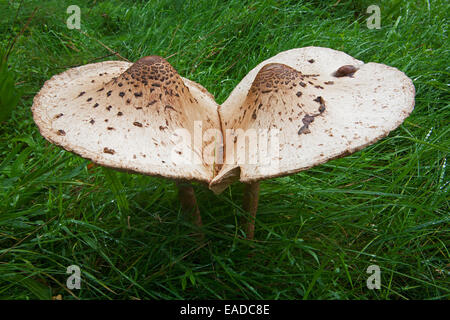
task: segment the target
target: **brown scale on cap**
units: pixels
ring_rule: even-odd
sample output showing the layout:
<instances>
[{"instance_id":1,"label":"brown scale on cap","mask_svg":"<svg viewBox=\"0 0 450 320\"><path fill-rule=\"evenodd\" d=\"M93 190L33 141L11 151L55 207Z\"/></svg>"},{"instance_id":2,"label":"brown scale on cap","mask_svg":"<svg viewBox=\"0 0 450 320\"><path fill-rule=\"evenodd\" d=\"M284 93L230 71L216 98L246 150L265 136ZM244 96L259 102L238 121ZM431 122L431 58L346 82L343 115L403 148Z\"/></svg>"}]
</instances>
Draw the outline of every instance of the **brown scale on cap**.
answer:
<instances>
[{"instance_id":1,"label":"brown scale on cap","mask_svg":"<svg viewBox=\"0 0 450 320\"><path fill-rule=\"evenodd\" d=\"M170 105L166 105L164 108L165 112L167 110L171 110L176 111L175 108Z\"/></svg>"},{"instance_id":2,"label":"brown scale on cap","mask_svg":"<svg viewBox=\"0 0 450 320\"><path fill-rule=\"evenodd\" d=\"M312 117L320 115L327 110L323 98L319 96L311 100L307 90L305 82L312 84L317 89L323 90L322 86L318 85L319 81L315 77L320 76L317 74L309 75L301 72L289 66L278 63L269 63L260 69L253 82L246 99L240 109L244 109L243 114L236 115L232 126L243 124L245 122L258 120L258 112L269 113L274 119L281 116L280 105L283 106L285 116L290 122L303 124L298 133L308 133L308 126L312 121L306 123L302 122L302 116L309 114L313 115ZM298 107L303 111L298 113ZM246 116L245 111L250 109ZM318 108L316 103L320 103Z\"/></svg>"},{"instance_id":3,"label":"brown scale on cap","mask_svg":"<svg viewBox=\"0 0 450 320\"><path fill-rule=\"evenodd\" d=\"M257 75L252 85L252 90L263 92L268 90L275 89L284 89L299 78L302 79L304 78L302 74L296 70L288 66L282 64L276 63L269 63L262 68Z\"/></svg>"},{"instance_id":4,"label":"brown scale on cap","mask_svg":"<svg viewBox=\"0 0 450 320\"><path fill-rule=\"evenodd\" d=\"M336 77L342 77L347 76L351 77L358 69L358 68L352 65L345 65L341 67L333 74Z\"/></svg>"},{"instance_id":5,"label":"brown scale on cap","mask_svg":"<svg viewBox=\"0 0 450 320\"><path fill-rule=\"evenodd\" d=\"M196 121L201 121L203 131L220 128L220 122L217 110L218 106L213 97L201 85L180 76L168 62L160 57L153 56L140 59L134 64L122 61L106 61L70 69L46 82L33 103L33 116L43 135L56 144L104 166L152 175L207 182L211 180L215 172L221 168L217 165L209 164L208 159L216 154L215 150L209 149L202 145L191 145L194 159L188 164L179 167L171 157L171 152L174 145L178 145L177 129L185 129L193 135ZM160 167L161 162L166 164L164 168ZM137 155L134 162L132 156Z\"/></svg>"},{"instance_id":6,"label":"brown scale on cap","mask_svg":"<svg viewBox=\"0 0 450 320\"><path fill-rule=\"evenodd\" d=\"M121 74L113 78L106 83L96 88L95 93L88 96L94 108L101 107L109 111L114 107L118 109L115 116L130 119L129 125L142 128L149 126L141 121L150 116L154 126L163 132L173 126L179 126L183 123L191 124L193 115L189 116L186 111L197 106L188 106L200 103L191 93L189 88L173 67L164 59L158 56L148 56L137 61ZM136 114L136 110L141 113Z\"/></svg>"},{"instance_id":7,"label":"brown scale on cap","mask_svg":"<svg viewBox=\"0 0 450 320\"><path fill-rule=\"evenodd\" d=\"M118 96L123 99L123 104L132 106L139 110L144 109L156 104L164 106L170 106L170 108L176 111L178 106L183 105L183 100L193 103L195 100L190 93L188 88L176 71L164 58L157 56L148 56L138 60L119 76L114 78L104 85L108 89L103 93L106 98L113 98Z\"/></svg>"}]
</instances>

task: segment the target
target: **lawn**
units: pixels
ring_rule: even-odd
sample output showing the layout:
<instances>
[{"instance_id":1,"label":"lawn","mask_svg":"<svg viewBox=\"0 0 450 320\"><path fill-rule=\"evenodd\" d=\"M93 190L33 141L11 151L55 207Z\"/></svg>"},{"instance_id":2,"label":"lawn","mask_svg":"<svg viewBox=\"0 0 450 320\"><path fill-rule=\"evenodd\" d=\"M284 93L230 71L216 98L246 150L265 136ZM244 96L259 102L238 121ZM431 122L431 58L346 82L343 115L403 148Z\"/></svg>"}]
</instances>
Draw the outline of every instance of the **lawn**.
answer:
<instances>
[{"instance_id":1,"label":"lawn","mask_svg":"<svg viewBox=\"0 0 450 320\"><path fill-rule=\"evenodd\" d=\"M7 62L17 90L18 103L8 118L0 124L0 299L231 299L450 299L449 177L446 173L449 144L449 69L448 14L450 6L446 0L388 1L171 1L12 1L0 0L0 45L4 50L17 37ZM195 230L181 211L174 183L168 180L104 169L48 143L39 133L30 110L33 98L48 78L71 67L99 61L124 58L133 61L147 55L165 56L181 75L201 84L221 103L244 76L257 64L281 51L307 46L321 46L343 51L360 60L387 64L403 71L413 80L416 90L415 110L399 128L377 143L361 151L291 176L262 181L254 242L246 240L239 222L242 215L242 185L237 183L218 196L201 184L194 186L203 218L205 239L202 243L192 234ZM81 8L81 30L66 28L67 7L74 4ZM67 266L76 265L81 268L81 290L66 288ZM366 9L372 4L380 5L381 29L368 29ZM381 289L370 290L366 284L369 265L379 265L381 272Z\"/></svg>"}]
</instances>

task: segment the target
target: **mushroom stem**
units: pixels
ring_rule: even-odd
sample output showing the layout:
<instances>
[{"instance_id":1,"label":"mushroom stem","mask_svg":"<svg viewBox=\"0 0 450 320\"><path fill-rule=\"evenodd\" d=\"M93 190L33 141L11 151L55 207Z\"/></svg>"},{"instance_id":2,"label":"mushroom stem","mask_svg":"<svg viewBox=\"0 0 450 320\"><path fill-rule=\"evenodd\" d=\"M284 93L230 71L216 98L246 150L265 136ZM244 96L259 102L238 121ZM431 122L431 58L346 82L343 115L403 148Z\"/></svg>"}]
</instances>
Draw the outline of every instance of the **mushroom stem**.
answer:
<instances>
[{"instance_id":1,"label":"mushroom stem","mask_svg":"<svg viewBox=\"0 0 450 320\"><path fill-rule=\"evenodd\" d=\"M182 209L185 214L189 215L193 223L198 227L202 227L202 221L200 212L197 203L193 187L190 183L183 181L176 181L178 189L178 194Z\"/></svg>"},{"instance_id":2,"label":"mushroom stem","mask_svg":"<svg viewBox=\"0 0 450 320\"><path fill-rule=\"evenodd\" d=\"M244 211L248 212L250 216L245 216L242 222L244 225L244 229L246 233L248 239L254 239L255 224L255 220L258 204L259 198L260 182L253 182L251 183L246 183L244 188L243 207Z\"/></svg>"}]
</instances>

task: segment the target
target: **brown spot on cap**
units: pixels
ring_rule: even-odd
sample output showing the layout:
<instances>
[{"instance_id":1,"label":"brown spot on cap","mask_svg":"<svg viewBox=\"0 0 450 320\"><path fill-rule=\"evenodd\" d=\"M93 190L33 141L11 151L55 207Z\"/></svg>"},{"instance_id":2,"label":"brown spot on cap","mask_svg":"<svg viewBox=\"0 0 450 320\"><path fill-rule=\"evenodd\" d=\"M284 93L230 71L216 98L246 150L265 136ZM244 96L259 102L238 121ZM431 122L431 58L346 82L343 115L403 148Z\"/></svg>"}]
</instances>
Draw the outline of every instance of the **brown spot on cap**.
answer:
<instances>
[{"instance_id":1,"label":"brown spot on cap","mask_svg":"<svg viewBox=\"0 0 450 320\"><path fill-rule=\"evenodd\" d=\"M168 64L167 60L159 56L153 55L151 56L146 56L136 61L136 64L155 65L153 64Z\"/></svg>"},{"instance_id":2,"label":"brown spot on cap","mask_svg":"<svg viewBox=\"0 0 450 320\"><path fill-rule=\"evenodd\" d=\"M170 105L166 105L164 108L165 112L167 109L170 109L174 111L177 111L174 109L175 108Z\"/></svg>"},{"instance_id":3,"label":"brown spot on cap","mask_svg":"<svg viewBox=\"0 0 450 320\"><path fill-rule=\"evenodd\" d=\"M67 133L63 130L61 129L57 131L57 134L61 136L67 135L65 134Z\"/></svg>"},{"instance_id":4,"label":"brown spot on cap","mask_svg":"<svg viewBox=\"0 0 450 320\"><path fill-rule=\"evenodd\" d=\"M323 98L320 96L319 96L315 98L314 101L319 103L323 103Z\"/></svg>"}]
</instances>

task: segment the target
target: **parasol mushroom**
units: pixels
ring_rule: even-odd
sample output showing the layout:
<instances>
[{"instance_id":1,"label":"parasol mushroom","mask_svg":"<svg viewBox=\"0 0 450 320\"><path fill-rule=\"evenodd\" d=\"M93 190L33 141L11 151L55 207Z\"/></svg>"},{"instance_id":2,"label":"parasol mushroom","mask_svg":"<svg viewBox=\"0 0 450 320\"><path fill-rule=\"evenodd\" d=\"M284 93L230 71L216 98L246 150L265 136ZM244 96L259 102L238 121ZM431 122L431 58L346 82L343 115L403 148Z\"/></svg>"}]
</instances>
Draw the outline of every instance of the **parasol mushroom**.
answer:
<instances>
[{"instance_id":1,"label":"parasol mushroom","mask_svg":"<svg viewBox=\"0 0 450 320\"><path fill-rule=\"evenodd\" d=\"M210 189L217 193L221 192L236 179L246 184L244 194L244 209L250 214L245 228L248 238L253 238L255 217L258 203L259 180L289 175L355 152L377 141L399 126L413 110L415 90L412 81L402 72L392 67L376 63L364 63L342 52L326 48L316 47L308 47L282 52L258 65L245 76L219 108L219 113L224 133L227 129L232 132L233 141L225 140L224 144L228 147L225 153L224 164L217 176L210 182ZM236 155L247 153L245 141L247 132L251 130L268 129L277 131L277 135L251 143L258 151L262 150L265 143L279 146L274 152L259 152L257 162L238 162ZM238 140L245 140L240 145Z\"/></svg>"},{"instance_id":2,"label":"parasol mushroom","mask_svg":"<svg viewBox=\"0 0 450 320\"><path fill-rule=\"evenodd\" d=\"M183 209L192 213L195 225L201 225L201 218L190 181L209 183L215 174L213 165L204 161L204 152L209 151L200 144L191 144L190 141L180 140L177 130L181 128L194 135L194 121L201 121L204 130L220 127L217 111L217 105L212 96L199 84L179 76L173 67L163 58L156 56L147 56L132 64L120 61L109 61L86 65L68 70L49 79L34 99L32 108L34 120L38 126L41 134L50 142L102 166L137 173L168 178L176 181L179 189L179 196ZM189 153L190 161L179 162L174 154L182 157L184 152Z\"/></svg>"}]
</instances>

